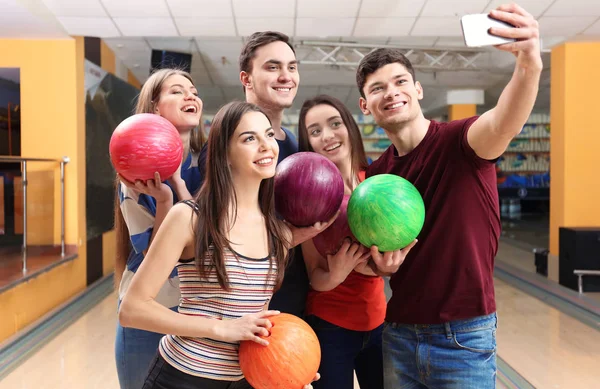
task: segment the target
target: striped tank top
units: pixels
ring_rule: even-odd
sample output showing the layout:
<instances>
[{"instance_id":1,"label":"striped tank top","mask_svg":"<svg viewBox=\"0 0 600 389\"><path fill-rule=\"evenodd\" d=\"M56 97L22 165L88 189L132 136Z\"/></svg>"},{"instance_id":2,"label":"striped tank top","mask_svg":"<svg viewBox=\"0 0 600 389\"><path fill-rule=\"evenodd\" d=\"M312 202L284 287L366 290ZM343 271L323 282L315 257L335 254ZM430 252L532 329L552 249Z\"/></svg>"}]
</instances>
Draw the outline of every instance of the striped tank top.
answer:
<instances>
[{"instance_id":1,"label":"striped tank top","mask_svg":"<svg viewBox=\"0 0 600 389\"><path fill-rule=\"evenodd\" d=\"M176 265L180 282L181 298L179 306L179 313L219 320L235 319L247 314L257 313L264 309L271 297L276 283L277 265L274 259L271 271L269 258L255 259L247 257L225 248L224 253L225 266L229 279L230 291L221 289L214 271L209 273L207 279L200 278L194 259L180 262ZM205 338L186 337L166 334L161 340L159 347L160 354L170 365L187 374L215 380L237 381L243 378L238 357L239 342L226 342ZM204 259L204 263L210 268L212 248Z\"/></svg>"}]
</instances>

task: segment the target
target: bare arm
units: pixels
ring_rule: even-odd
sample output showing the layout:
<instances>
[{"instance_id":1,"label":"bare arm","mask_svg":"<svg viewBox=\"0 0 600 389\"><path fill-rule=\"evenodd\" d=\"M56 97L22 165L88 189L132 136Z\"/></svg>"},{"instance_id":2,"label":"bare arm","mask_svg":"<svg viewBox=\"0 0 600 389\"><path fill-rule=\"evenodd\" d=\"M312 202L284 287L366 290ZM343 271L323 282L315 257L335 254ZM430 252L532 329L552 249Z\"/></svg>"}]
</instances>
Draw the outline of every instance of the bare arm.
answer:
<instances>
[{"instance_id":1,"label":"bare arm","mask_svg":"<svg viewBox=\"0 0 600 389\"><path fill-rule=\"evenodd\" d=\"M314 290L321 291L327 291L333 289L343 282L354 268L359 264L365 262L369 254L359 243L351 243L348 239L344 242L338 251L334 256L328 255L327 259L322 257L315 247L312 239L302 243L302 251L311 285Z\"/></svg>"},{"instance_id":2,"label":"bare arm","mask_svg":"<svg viewBox=\"0 0 600 389\"><path fill-rule=\"evenodd\" d=\"M178 204L171 209L158 231L155 239L141 265L135 275L122 301L119 313L119 320L124 327L133 327L154 332L193 337L205 337L225 341L251 340L264 345L269 342L260 338L256 335L267 335L271 324L267 317L277 314L277 311L264 311L254 314L246 315L234 320L218 320L179 314L156 302L155 298L161 287L168 278L184 249L192 245L194 241L194 235L190 221L193 210L185 204Z\"/></svg>"},{"instance_id":3,"label":"bare arm","mask_svg":"<svg viewBox=\"0 0 600 389\"><path fill-rule=\"evenodd\" d=\"M179 314L156 302L155 297L175 266L184 248L193 243L193 233L191 229L190 220L193 210L188 206L183 204L172 208L166 217L141 265L135 275L123 299L119 313L119 320L124 327L132 327L160 333L167 333L176 335L198 337L215 337L215 321Z\"/></svg>"},{"instance_id":4,"label":"bare arm","mask_svg":"<svg viewBox=\"0 0 600 389\"><path fill-rule=\"evenodd\" d=\"M160 227L161 226L170 210L173 206L173 202L172 198L169 200L158 202L157 200L156 208L156 212L153 229L151 237L149 242L149 246L154 239ZM147 255L148 249L144 251L144 255Z\"/></svg>"},{"instance_id":5,"label":"bare arm","mask_svg":"<svg viewBox=\"0 0 600 389\"><path fill-rule=\"evenodd\" d=\"M503 154L511 140L519 133L526 122L532 110L538 93L542 64L540 51L538 22L528 13L516 4L501 6L490 13L492 17L509 23L519 28L510 28L494 29L490 32L501 37L516 38L517 42L496 46L500 50L512 52L517 58L515 68L511 79L503 91L495 107L485 113L474 122L469 130L467 135L469 144L479 157L486 159L494 159Z\"/></svg>"}]
</instances>

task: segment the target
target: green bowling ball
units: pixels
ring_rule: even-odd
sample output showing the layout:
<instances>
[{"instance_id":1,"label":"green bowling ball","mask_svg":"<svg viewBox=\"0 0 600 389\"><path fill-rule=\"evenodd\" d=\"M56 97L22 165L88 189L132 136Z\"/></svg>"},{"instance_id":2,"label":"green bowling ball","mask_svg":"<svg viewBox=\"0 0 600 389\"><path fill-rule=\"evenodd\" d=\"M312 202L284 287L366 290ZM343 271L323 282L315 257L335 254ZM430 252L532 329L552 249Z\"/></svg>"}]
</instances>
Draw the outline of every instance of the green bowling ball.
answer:
<instances>
[{"instance_id":1,"label":"green bowling ball","mask_svg":"<svg viewBox=\"0 0 600 389\"><path fill-rule=\"evenodd\" d=\"M377 246L381 252L394 251L408 246L418 235L423 227L425 215L425 208L423 200L419 192L410 182L403 178L392 174L379 174L371 177L362 182L353 192L348 203L347 214L349 226L356 239L366 247Z\"/></svg>"}]
</instances>

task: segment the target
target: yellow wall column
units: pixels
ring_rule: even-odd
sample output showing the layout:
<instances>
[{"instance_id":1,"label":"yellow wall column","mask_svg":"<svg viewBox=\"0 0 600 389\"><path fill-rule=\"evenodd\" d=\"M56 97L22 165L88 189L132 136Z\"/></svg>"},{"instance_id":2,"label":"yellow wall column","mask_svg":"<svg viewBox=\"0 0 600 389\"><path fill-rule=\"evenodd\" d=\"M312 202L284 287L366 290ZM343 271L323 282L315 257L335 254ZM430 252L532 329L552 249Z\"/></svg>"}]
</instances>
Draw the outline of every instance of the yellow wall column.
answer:
<instances>
[{"instance_id":1,"label":"yellow wall column","mask_svg":"<svg viewBox=\"0 0 600 389\"><path fill-rule=\"evenodd\" d=\"M597 149L600 144L600 125L597 119L598 103L597 91L600 90L600 42L573 42L554 47L551 56L551 125L550 202L550 253L558 256L559 248L559 227L600 227L600 182L598 178L598 166L600 166L600 154Z\"/></svg>"},{"instance_id":2,"label":"yellow wall column","mask_svg":"<svg viewBox=\"0 0 600 389\"><path fill-rule=\"evenodd\" d=\"M448 106L448 117L449 121L462 119L474 116L476 115L476 104L454 104Z\"/></svg>"},{"instance_id":3,"label":"yellow wall column","mask_svg":"<svg viewBox=\"0 0 600 389\"><path fill-rule=\"evenodd\" d=\"M481 105L484 104L484 90L478 89L459 89L447 91L445 98L445 104L448 108L448 121L463 119L477 115L477 105Z\"/></svg>"},{"instance_id":4,"label":"yellow wall column","mask_svg":"<svg viewBox=\"0 0 600 389\"><path fill-rule=\"evenodd\" d=\"M138 80L136 76L129 70L128 71L128 78L127 80L130 84L139 89L141 89L142 85L141 84Z\"/></svg>"},{"instance_id":5,"label":"yellow wall column","mask_svg":"<svg viewBox=\"0 0 600 389\"><path fill-rule=\"evenodd\" d=\"M21 153L23 157L31 157L59 159L66 155L71 159L65 169L65 231L66 245L77 246L78 256L75 260L64 263L30 280L0 294L0 305L2 312L0 323L0 342L14 334L86 288L86 283L85 138L84 63L84 38L55 40L0 40L0 52L7 55L0 55L0 67L20 67L21 87ZM54 174L54 208L60 209L58 174ZM59 211L54 211L54 229L60 233ZM32 163L32 172L36 169Z\"/></svg>"}]
</instances>

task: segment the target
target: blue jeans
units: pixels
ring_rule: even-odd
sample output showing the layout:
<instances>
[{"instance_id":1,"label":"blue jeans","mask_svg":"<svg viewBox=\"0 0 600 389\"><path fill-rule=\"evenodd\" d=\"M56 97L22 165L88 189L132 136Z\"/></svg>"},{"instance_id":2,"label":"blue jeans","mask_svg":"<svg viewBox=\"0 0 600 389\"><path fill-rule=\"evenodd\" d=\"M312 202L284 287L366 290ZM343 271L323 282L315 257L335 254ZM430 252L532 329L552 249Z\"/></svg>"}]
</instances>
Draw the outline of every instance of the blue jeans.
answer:
<instances>
[{"instance_id":1,"label":"blue jeans","mask_svg":"<svg viewBox=\"0 0 600 389\"><path fill-rule=\"evenodd\" d=\"M386 389L420 389L424 388L447 389L490 389L496 386L496 340L497 318L495 313L490 315L436 325L408 325L392 323L385 323L383 334L384 377Z\"/></svg>"},{"instance_id":2,"label":"blue jeans","mask_svg":"<svg viewBox=\"0 0 600 389\"><path fill-rule=\"evenodd\" d=\"M151 365L156 356L159 343L164 334L146 331L133 328L124 328L117 322L115 345L115 355L118 378L121 389L139 389L143 386ZM177 311L177 307L172 308L172 310Z\"/></svg>"},{"instance_id":3,"label":"blue jeans","mask_svg":"<svg viewBox=\"0 0 600 389\"><path fill-rule=\"evenodd\" d=\"M321 378L317 381L312 383L314 389L354 389L354 371L356 371L357 378L361 388L374 389L383 389L383 375L382 334L383 324L371 331L358 331L348 330L311 315L306 319L319 338L321 349L321 360L319 371Z\"/></svg>"}]
</instances>

